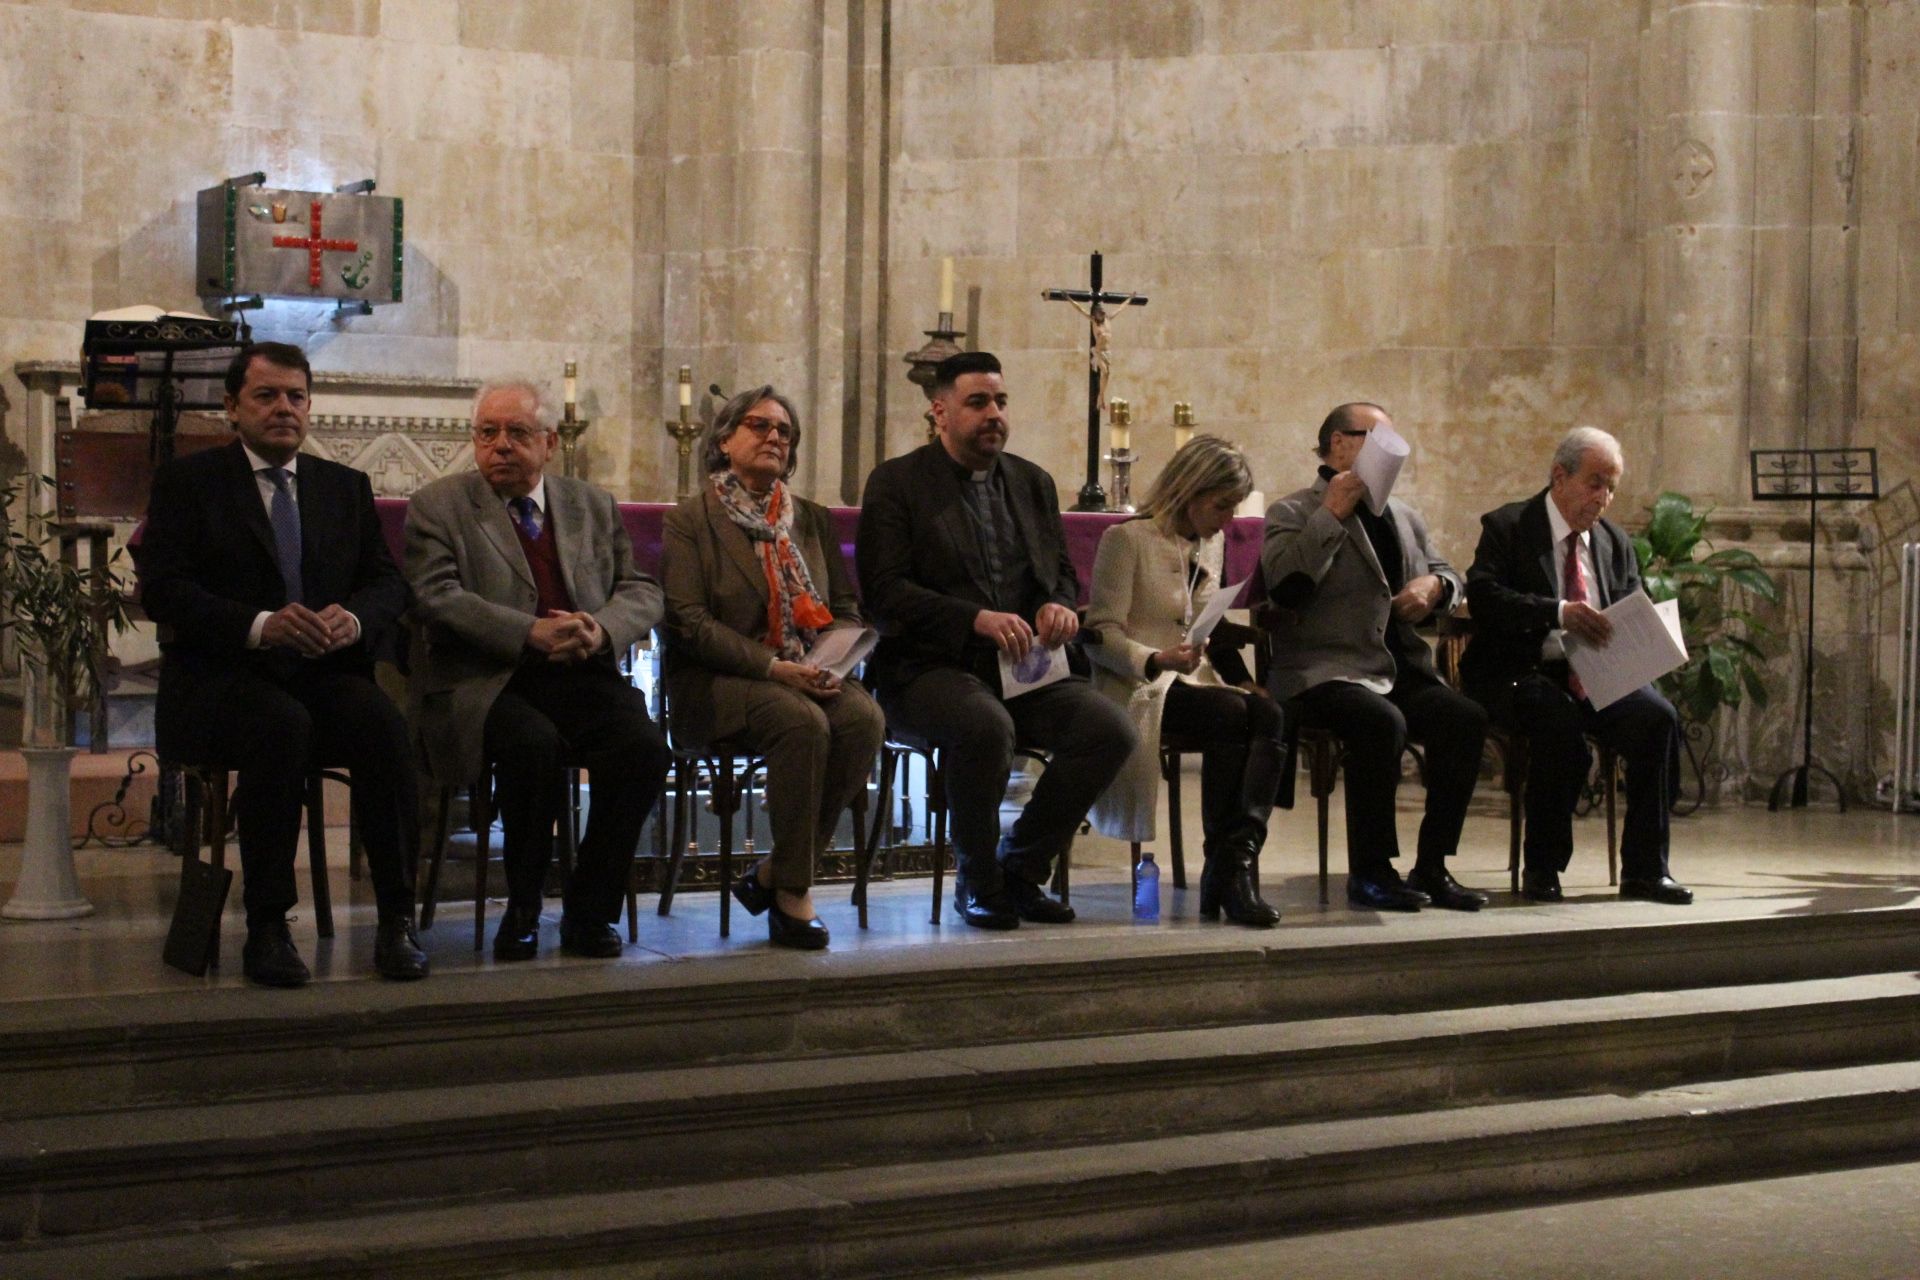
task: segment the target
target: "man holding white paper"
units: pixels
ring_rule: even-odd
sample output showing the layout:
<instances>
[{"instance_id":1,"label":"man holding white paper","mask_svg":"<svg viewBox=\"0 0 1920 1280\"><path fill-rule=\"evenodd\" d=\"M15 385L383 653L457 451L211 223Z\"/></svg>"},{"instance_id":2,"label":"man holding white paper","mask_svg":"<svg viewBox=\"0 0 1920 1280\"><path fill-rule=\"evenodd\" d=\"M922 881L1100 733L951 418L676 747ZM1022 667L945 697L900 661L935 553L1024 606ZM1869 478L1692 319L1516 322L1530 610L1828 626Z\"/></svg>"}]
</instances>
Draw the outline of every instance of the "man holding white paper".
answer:
<instances>
[{"instance_id":1,"label":"man holding white paper","mask_svg":"<svg viewBox=\"0 0 1920 1280\"><path fill-rule=\"evenodd\" d=\"M1355 466L1370 433L1393 427L1381 406L1357 402L1338 406L1321 424L1316 451L1322 461L1316 483L1277 502L1267 512L1261 566L1273 611L1274 647L1267 681L1274 697L1298 712L1301 724L1333 731L1346 749L1345 800L1349 869L1347 900L1356 909L1415 911L1429 904L1453 910L1477 911L1488 899L1454 880L1445 862L1455 852L1477 777L1486 725L1483 709L1442 681L1415 624L1459 600L1460 576L1433 547L1423 518L1402 500L1381 495L1383 515L1367 506L1368 483ZM1394 803L1407 741L1425 744L1427 798L1414 869L1403 882L1393 863L1399 852Z\"/></svg>"},{"instance_id":2,"label":"man holding white paper","mask_svg":"<svg viewBox=\"0 0 1920 1280\"><path fill-rule=\"evenodd\" d=\"M1075 913L1041 889L1092 804L1134 749L1136 736L1127 716L1076 674L1024 692L1002 681L1003 662L1022 664L1034 648L1059 649L1078 634L1078 580L1067 553L1054 479L1036 465L1004 451L1011 427L1001 364L990 352L963 352L935 366L931 408L937 440L877 466L865 484L855 558L866 608L883 634L868 671L890 726L943 749L957 860L955 903L964 922L976 928L1011 929L1023 922L1066 923ZM1012 767L1015 739L1047 749L1050 760L1018 820L1002 841L998 814Z\"/></svg>"},{"instance_id":3,"label":"man holding white paper","mask_svg":"<svg viewBox=\"0 0 1920 1280\"><path fill-rule=\"evenodd\" d=\"M1576 427L1554 453L1548 487L1530 498L1487 513L1466 588L1476 631L1462 661L1463 684L1496 722L1525 734L1529 747L1522 895L1536 902L1562 901L1560 878L1572 853L1572 813L1591 766L1588 735L1613 748L1627 766L1627 803L1622 843L1620 895L1683 906L1693 895L1668 874L1669 813L1678 771L1678 724L1673 706L1648 684L1598 708L1567 660L1568 643L1605 649L1615 637L1615 626L1603 611L1641 590L1636 557L1629 535L1604 516L1623 472L1623 455L1615 437L1593 427Z\"/></svg>"}]
</instances>

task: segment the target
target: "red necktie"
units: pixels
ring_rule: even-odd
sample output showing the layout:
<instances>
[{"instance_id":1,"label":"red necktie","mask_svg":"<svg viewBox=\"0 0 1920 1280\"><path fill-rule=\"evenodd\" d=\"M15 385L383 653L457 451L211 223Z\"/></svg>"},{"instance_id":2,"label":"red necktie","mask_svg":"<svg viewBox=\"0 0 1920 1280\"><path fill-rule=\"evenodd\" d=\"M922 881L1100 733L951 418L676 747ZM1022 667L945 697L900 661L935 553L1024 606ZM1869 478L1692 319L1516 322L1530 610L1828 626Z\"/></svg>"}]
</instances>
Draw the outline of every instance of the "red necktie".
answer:
<instances>
[{"instance_id":1,"label":"red necktie","mask_svg":"<svg viewBox=\"0 0 1920 1280\"><path fill-rule=\"evenodd\" d=\"M1567 551L1563 575L1565 601L1572 603L1586 603L1590 600L1582 562L1579 553L1579 533L1571 532L1567 539ZM1586 693L1578 676L1569 671L1568 679L1569 687L1577 698L1586 699Z\"/></svg>"}]
</instances>

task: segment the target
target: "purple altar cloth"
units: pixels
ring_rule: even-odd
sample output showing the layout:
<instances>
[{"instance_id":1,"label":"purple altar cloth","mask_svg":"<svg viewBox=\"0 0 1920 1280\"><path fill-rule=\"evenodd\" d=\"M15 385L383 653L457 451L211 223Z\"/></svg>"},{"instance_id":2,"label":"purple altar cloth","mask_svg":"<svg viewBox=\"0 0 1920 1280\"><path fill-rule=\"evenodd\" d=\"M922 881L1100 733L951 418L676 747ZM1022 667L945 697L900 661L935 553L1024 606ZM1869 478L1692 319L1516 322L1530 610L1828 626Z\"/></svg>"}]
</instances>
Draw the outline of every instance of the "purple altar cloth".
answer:
<instances>
[{"instance_id":1,"label":"purple altar cloth","mask_svg":"<svg viewBox=\"0 0 1920 1280\"><path fill-rule=\"evenodd\" d=\"M1066 512L1062 516L1069 553L1080 582L1080 604L1086 605L1097 544L1107 527L1128 517L1119 514ZM621 503L622 517L631 537L637 566L651 575L657 572L662 544L662 523L671 503ZM1258 516L1233 519L1227 529L1226 568L1228 582L1243 581L1258 562L1263 522ZM402 536L406 507L405 499L375 499L384 534L397 562L402 561ZM860 509L836 506L831 511L850 573L855 570L854 540Z\"/></svg>"}]
</instances>

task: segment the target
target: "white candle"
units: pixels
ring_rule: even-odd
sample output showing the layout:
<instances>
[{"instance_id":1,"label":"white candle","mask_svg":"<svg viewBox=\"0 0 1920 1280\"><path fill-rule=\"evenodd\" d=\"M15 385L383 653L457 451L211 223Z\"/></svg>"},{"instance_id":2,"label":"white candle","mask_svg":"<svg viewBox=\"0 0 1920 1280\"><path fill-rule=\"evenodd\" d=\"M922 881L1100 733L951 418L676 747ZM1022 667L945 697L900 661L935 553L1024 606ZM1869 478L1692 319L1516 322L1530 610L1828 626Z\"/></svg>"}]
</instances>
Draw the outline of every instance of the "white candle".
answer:
<instances>
[{"instance_id":1,"label":"white candle","mask_svg":"<svg viewBox=\"0 0 1920 1280\"><path fill-rule=\"evenodd\" d=\"M953 309L953 287L954 281L953 260L951 256L942 258L939 309L940 313L951 313Z\"/></svg>"},{"instance_id":2,"label":"white candle","mask_svg":"<svg viewBox=\"0 0 1920 1280\"><path fill-rule=\"evenodd\" d=\"M1110 438L1111 448L1116 452L1130 449L1130 407L1127 401L1116 398L1110 403Z\"/></svg>"},{"instance_id":3,"label":"white candle","mask_svg":"<svg viewBox=\"0 0 1920 1280\"><path fill-rule=\"evenodd\" d=\"M681 407L691 407L692 399L691 366L681 366L679 370L678 391L678 402Z\"/></svg>"},{"instance_id":4,"label":"white candle","mask_svg":"<svg viewBox=\"0 0 1920 1280\"><path fill-rule=\"evenodd\" d=\"M576 362L570 358L564 364L564 401L566 405L571 406L577 404L577 394Z\"/></svg>"}]
</instances>

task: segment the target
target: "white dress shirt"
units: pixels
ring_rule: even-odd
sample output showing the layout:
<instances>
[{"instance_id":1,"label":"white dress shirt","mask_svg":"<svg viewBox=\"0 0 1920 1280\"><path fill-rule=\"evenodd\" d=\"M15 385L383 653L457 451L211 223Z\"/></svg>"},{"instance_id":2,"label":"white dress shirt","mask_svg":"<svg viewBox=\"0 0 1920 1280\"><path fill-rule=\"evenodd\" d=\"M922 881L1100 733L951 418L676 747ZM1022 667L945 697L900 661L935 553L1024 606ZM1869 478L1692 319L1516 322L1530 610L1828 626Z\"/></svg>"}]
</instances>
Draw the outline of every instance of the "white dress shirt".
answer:
<instances>
[{"instance_id":1,"label":"white dress shirt","mask_svg":"<svg viewBox=\"0 0 1920 1280\"><path fill-rule=\"evenodd\" d=\"M277 465L264 459L243 443L242 447L249 464L270 525L272 517L272 504L278 488L269 473ZM250 627L246 643L248 649L261 649L263 630L273 611L262 611L257 613ZM288 490L298 512L299 504L298 465L299 456L297 452L283 465L290 478ZM359 640L360 625L356 615L346 612L353 624L353 633L347 644Z\"/></svg>"}]
</instances>

